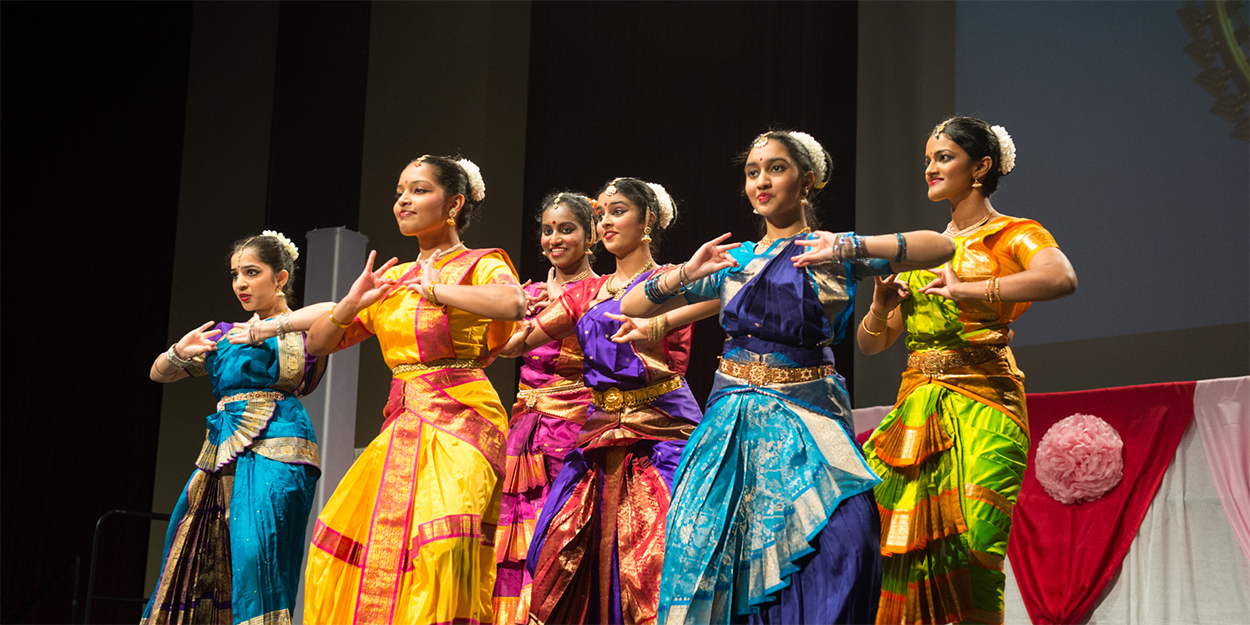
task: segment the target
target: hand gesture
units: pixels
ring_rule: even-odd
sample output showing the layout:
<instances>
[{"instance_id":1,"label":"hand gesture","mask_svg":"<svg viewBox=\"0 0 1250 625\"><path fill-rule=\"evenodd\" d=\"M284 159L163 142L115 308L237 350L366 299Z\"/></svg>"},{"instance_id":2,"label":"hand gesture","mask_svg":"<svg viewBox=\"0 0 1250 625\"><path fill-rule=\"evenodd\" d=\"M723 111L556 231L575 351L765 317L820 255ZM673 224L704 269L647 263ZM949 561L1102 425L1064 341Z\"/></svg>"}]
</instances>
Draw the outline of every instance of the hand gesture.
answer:
<instances>
[{"instance_id":1,"label":"hand gesture","mask_svg":"<svg viewBox=\"0 0 1250 625\"><path fill-rule=\"evenodd\" d=\"M621 322L621 325L615 333L609 338L614 342L621 344L637 341L643 341L645 342L649 340L649 329L650 319L646 318L636 318L610 313L605 313L607 317L615 320Z\"/></svg>"},{"instance_id":2,"label":"hand gesture","mask_svg":"<svg viewBox=\"0 0 1250 625\"><path fill-rule=\"evenodd\" d=\"M703 244L684 265L684 275L687 284L726 268L738 266L738 262L729 255L727 251L740 247L741 243L720 244L733 233L726 233Z\"/></svg>"},{"instance_id":3,"label":"hand gesture","mask_svg":"<svg viewBox=\"0 0 1250 625\"><path fill-rule=\"evenodd\" d=\"M533 322L529 320L522 320L516 323L515 330L513 334L501 349L500 355L509 358L515 358L521 356L524 352L525 342L529 335L533 329Z\"/></svg>"},{"instance_id":4,"label":"hand gesture","mask_svg":"<svg viewBox=\"0 0 1250 625\"><path fill-rule=\"evenodd\" d=\"M807 248L805 252L790 258L795 267L804 267L814 264L832 261L838 257L839 238L836 234L821 230L812 232L813 238L803 239L796 239L796 243Z\"/></svg>"},{"instance_id":5,"label":"hand gesture","mask_svg":"<svg viewBox=\"0 0 1250 625\"><path fill-rule=\"evenodd\" d=\"M954 289L963 283L948 262L934 272L938 276L919 290L926 295L937 295L951 300L958 301L954 294Z\"/></svg>"},{"instance_id":6,"label":"hand gesture","mask_svg":"<svg viewBox=\"0 0 1250 625\"><path fill-rule=\"evenodd\" d=\"M392 258L375 271L373 267L376 256L376 251L371 251L368 257L366 265L361 274L355 281L344 299L355 302L358 310L367 307L385 296L391 287L395 286L395 280L382 277L387 271L398 262L398 258Z\"/></svg>"},{"instance_id":7,"label":"hand gesture","mask_svg":"<svg viewBox=\"0 0 1250 625\"><path fill-rule=\"evenodd\" d=\"M191 359L216 349L216 338L222 332L216 329L206 332L204 331L213 326L214 322L210 321L192 330L182 337L175 345L175 354L182 358Z\"/></svg>"},{"instance_id":8,"label":"hand gesture","mask_svg":"<svg viewBox=\"0 0 1250 625\"><path fill-rule=\"evenodd\" d=\"M887 314L898 306L904 300L910 297L910 289L906 283L897 280L897 275L892 274L883 278L876 276L872 303Z\"/></svg>"},{"instance_id":9,"label":"hand gesture","mask_svg":"<svg viewBox=\"0 0 1250 625\"><path fill-rule=\"evenodd\" d=\"M564 285L556 281L556 269L553 267L549 269L548 279L545 284L546 288L546 300L554 301L562 296L565 290Z\"/></svg>"},{"instance_id":10,"label":"hand gesture","mask_svg":"<svg viewBox=\"0 0 1250 625\"><path fill-rule=\"evenodd\" d=\"M249 344L249 330L251 325L260 321L258 313L254 313L247 323L234 323L232 329L227 333L226 337L229 342L233 344ZM261 337L259 334L260 330L257 328L256 333L258 340L263 340L268 337Z\"/></svg>"}]
</instances>

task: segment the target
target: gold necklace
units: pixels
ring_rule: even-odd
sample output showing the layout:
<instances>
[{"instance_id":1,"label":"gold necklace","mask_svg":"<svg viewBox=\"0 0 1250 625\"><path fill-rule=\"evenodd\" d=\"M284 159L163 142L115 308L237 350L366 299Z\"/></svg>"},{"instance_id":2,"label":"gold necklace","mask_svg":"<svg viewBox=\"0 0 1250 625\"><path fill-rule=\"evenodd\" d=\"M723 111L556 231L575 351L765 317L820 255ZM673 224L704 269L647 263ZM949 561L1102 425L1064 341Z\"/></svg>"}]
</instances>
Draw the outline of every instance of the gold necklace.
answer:
<instances>
[{"instance_id":1,"label":"gold necklace","mask_svg":"<svg viewBox=\"0 0 1250 625\"><path fill-rule=\"evenodd\" d=\"M616 273L614 272L605 284L607 291L612 295L614 300L620 300L629 284L632 282L640 275L655 266L653 261L648 261L644 267L627 279L624 286L613 289L613 283L616 279Z\"/></svg>"},{"instance_id":2,"label":"gold necklace","mask_svg":"<svg viewBox=\"0 0 1250 625\"><path fill-rule=\"evenodd\" d=\"M576 282L586 277L591 271L591 267L588 266L586 269L574 276L566 280L560 281L556 283L562 286L574 282Z\"/></svg>"},{"instance_id":3,"label":"gold necklace","mask_svg":"<svg viewBox=\"0 0 1250 625\"><path fill-rule=\"evenodd\" d=\"M971 232L985 224L993 217L997 214L992 209L985 217L974 224L958 231L959 232L954 231L955 225L952 219L948 226L942 233L954 237L959 237Z\"/></svg>"},{"instance_id":4,"label":"gold necklace","mask_svg":"<svg viewBox=\"0 0 1250 625\"><path fill-rule=\"evenodd\" d=\"M756 248L758 249L762 245L765 250L777 240L769 236L765 236L757 243ZM788 237L782 237L785 238L789 238L796 237L803 234L810 233L811 231L810 227L805 227L797 233Z\"/></svg>"},{"instance_id":5,"label":"gold necklace","mask_svg":"<svg viewBox=\"0 0 1250 625\"><path fill-rule=\"evenodd\" d=\"M455 245L440 251L437 250L430 255L445 255L449 253L458 249L465 249L464 242L460 242ZM417 262L423 262L429 258L423 259L418 254Z\"/></svg>"}]
</instances>

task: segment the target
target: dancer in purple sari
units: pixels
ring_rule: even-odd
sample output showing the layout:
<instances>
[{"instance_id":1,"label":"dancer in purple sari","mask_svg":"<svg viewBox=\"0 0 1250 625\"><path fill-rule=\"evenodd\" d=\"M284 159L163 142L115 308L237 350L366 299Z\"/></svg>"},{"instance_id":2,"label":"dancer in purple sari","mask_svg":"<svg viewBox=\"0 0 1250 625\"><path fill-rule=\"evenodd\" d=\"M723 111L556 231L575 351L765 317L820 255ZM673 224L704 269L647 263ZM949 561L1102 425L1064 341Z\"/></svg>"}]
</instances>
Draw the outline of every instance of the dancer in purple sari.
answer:
<instances>
[{"instance_id":1,"label":"dancer in purple sari","mask_svg":"<svg viewBox=\"0 0 1250 625\"><path fill-rule=\"evenodd\" d=\"M842 338L850 317L857 280L913 266L933 266L949 258L954 247L948 237L922 232L872 237L822 232L806 235L815 218L808 207L829 176L825 152L811 136L795 132L770 132L758 138L744 159L745 193L766 223L767 235L759 242L724 246L725 235L705 244L678 271L654 278L625 296L623 310L630 315L675 314L690 302L718 301L727 339L704 419L691 438L676 474L657 622L662 623L871 623L880 587L879 523L871 489L878 482L852 438L850 401L828 345Z\"/></svg>"},{"instance_id":2,"label":"dancer in purple sari","mask_svg":"<svg viewBox=\"0 0 1250 625\"><path fill-rule=\"evenodd\" d=\"M598 229L606 249L617 257L616 273L586 280L572 287L516 335L509 347L530 348L575 335L583 353L583 381L592 391L593 403L574 450L568 454L539 518L525 565L533 578L529 620L541 623L647 623L655 620L673 474L687 440L701 418L701 411L682 376L688 364L692 321L714 314L715 307L706 306L640 323L620 315L620 298L629 287L673 268L654 266L649 243L674 217L673 203L661 186L623 177L608 184L598 198L602 217Z\"/></svg>"}]
</instances>

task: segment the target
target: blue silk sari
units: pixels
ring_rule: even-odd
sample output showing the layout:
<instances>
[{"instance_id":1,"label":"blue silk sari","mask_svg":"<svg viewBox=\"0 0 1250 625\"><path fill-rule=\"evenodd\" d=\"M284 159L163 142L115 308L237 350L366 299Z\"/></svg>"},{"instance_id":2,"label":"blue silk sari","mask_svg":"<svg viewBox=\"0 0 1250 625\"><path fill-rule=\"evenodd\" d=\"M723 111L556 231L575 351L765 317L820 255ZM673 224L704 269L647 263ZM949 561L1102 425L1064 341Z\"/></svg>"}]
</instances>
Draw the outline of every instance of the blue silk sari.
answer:
<instances>
[{"instance_id":1,"label":"blue silk sari","mask_svg":"<svg viewBox=\"0 0 1250 625\"><path fill-rule=\"evenodd\" d=\"M317 447L311 423L298 398L311 392L322 377L325 360L306 354L303 334L295 333L254 345L235 345L221 338L215 351L187 368L192 376L210 376L219 411L207 417L207 433L196 468L176 504L166 537L161 575L140 623L198 623L289 624L295 605L307 525L319 472ZM233 326L218 323L223 337Z\"/></svg>"},{"instance_id":2,"label":"blue silk sari","mask_svg":"<svg viewBox=\"0 0 1250 625\"><path fill-rule=\"evenodd\" d=\"M853 439L849 400L843 378L835 373L811 381L756 385L718 370L704 419L691 437L677 470L661 586L659 623L732 623L872 622L880 589L879 523L871 489L878 481ZM685 296L690 303L719 297L722 303L721 322L728 335L722 359L742 364L761 363L774 369L832 366L834 357L828 346L841 338L851 315L856 279L890 273L886 261L831 262L797 270L789 259L804 249L784 238L757 255L751 242L732 252L740 264L693 283Z\"/></svg>"}]
</instances>

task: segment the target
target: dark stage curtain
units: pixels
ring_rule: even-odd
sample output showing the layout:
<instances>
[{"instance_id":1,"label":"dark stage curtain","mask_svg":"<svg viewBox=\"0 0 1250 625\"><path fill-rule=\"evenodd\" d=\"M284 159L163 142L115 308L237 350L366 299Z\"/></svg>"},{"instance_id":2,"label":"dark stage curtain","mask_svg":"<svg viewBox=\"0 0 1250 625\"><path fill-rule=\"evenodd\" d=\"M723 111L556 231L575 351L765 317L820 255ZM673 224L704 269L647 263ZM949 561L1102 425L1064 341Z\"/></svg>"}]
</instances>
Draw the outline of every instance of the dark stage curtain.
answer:
<instances>
[{"instance_id":1,"label":"dark stage curtain","mask_svg":"<svg viewBox=\"0 0 1250 625\"><path fill-rule=\"evenodd\" d=\"M826 230L854 229L857 3L630 2L626 3L534 3L532 12L524 195L527 233L518 266L523 278L545 279L549 265L541 258L535 214L543 196L553 190L569 188L591 194L612 177L633 176L664 185L678 202L678 218L662 238L657 261L677 263L686 259L702 242L731 230L735 240L759 240L759 226L743 193L743 173L734 160L758 134L772 127L807 131L819 140L835 159L830 182L820 196L818 214ZM707 398L724 334L714 318L697 325L688 379L700 402ZM850 380L853 373L849 340L835 348L838 369ZM603 251L595 267L601 273L612 271L614 259Z\"/></svg>"}]
</instances>

